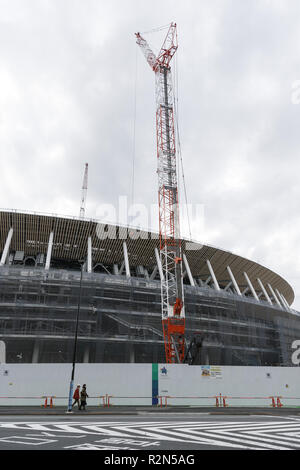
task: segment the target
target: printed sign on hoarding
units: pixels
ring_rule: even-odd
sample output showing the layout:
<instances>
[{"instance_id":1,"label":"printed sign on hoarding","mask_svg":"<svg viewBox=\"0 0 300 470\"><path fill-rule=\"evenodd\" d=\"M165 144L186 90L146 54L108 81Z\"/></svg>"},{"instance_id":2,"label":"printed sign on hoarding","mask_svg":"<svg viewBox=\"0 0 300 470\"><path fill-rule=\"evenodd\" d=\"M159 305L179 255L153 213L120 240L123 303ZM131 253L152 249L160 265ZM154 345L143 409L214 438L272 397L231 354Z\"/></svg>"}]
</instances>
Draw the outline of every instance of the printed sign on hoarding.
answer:
<instances>
[{"instance_id":1,"label":"printed sign on hoarding","mask_svg":"<svg viewBox=\"0 0 300 470\"><path fill-rule=\"evenodd\" d=\"M222 370L220 366L201 366L201 375L204 377L217 378L221 378L222 376Z\"/></svg>"}]
</instances>

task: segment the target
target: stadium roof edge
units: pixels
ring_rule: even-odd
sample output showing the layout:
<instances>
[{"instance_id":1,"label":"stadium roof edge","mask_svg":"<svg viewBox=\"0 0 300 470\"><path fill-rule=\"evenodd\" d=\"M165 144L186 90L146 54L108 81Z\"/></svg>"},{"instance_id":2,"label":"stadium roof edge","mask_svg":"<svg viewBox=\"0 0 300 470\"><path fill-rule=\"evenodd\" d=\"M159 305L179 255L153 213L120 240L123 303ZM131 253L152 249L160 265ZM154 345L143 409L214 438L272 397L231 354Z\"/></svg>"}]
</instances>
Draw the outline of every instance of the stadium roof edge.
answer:
<instances>
[{"instance_id":1,"label":"stadium roof edge","mask_svg":"<svg viewBox=\"0 0 300 470\"><path fill-rule=\"evenodd\" d=\"M39 253L46 253L49 240L49 233L54 232L53 245L53 258L79 260L86 256L87 250L87 239L91 236L93 252L93 263L101 262L105 264L122 263L123 259L123 242L127 244L130 266L155 266L155 248L159 246L159 238L157 232L137 227L129 226L88 218L11 209L0 209L0 252L3 251L7 235L12 226L14 231L11 242L11 250L22 251L29 255L35 255ZM287 281L273 271L256 262L231 252L214 246L183 238L182 246L193 276L204 279L210 276L207 260L209 260L219 281L226 283L230 282L227 266L231 269L239 285L247 287L244 275L246 271L256 291L262 291L257 279L258 277L264 285L271 284L274 289L278 289L284 296L290 305L294 299L294 291Z\"/></svg>"}]
</instances>

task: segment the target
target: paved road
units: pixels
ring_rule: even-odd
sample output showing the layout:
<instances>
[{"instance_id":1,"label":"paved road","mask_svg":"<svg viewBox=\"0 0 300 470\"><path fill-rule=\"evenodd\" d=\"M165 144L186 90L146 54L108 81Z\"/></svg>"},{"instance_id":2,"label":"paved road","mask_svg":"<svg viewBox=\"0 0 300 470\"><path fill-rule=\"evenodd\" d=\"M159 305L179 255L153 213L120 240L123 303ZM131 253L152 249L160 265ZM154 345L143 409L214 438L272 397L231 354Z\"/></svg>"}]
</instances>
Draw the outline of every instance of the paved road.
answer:
<instances>
[{"instance_id":1,"label":"paved road","mask_svg":"<svg viewBox=\"0 0 300 470\"><path fill-rule=\"evenodd\" d=\"M35 450L103 450L111 452L144 450L149 451L172 451L189 450L197 459L197 450L300 450L300 416L295 413L280 415L239 415L200 413L153 413L141 412L133 416L88 415L46 416L0 416L0 450L22 450L26 449Z\"/></svg>"}]
</instances>

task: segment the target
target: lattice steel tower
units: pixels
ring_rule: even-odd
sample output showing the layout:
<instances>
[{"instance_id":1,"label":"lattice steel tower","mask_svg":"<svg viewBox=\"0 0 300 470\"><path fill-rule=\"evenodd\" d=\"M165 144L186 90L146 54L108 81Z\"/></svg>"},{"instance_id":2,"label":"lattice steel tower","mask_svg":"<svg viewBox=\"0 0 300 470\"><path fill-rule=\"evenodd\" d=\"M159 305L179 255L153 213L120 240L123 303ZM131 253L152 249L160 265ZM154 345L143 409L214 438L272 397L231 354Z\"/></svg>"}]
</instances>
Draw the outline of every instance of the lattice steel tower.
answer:
<instances>
[{"instance_id":1,"label":"lattice steel tower","mask_svg":"<svg viewBox=\"0 0 300 470\"><path fill-rule=\"evenodd\" d=\"M156 129L159 217L160 249L160 256L163 274L161 281L161 292L162 320L166 357L166 363L182 362L184 358L185 334L185 316L182 269L178 191L178 186L176 166L176 149L174 119L174 111L172 81L170 63L177 49L177 32L175 23L171 23L167 34L157 58L146 41L140 34L136 33L137 43L140 47L149 65L155 73L156 95Z\"/></svg>"},{"instance_id":2,"label":"lattice steel tower","mask_svg":"<svg viewBox=\"0 0 300 470\"><path fill-rule=\"evenodd\" d=\"M85 211L86 201L88 182L88 163L86 163L85 166L84 176L83 181L81 193L81 198L80 209L79 218L82 219L85 217Z\"/></svg>"}]
</instances>

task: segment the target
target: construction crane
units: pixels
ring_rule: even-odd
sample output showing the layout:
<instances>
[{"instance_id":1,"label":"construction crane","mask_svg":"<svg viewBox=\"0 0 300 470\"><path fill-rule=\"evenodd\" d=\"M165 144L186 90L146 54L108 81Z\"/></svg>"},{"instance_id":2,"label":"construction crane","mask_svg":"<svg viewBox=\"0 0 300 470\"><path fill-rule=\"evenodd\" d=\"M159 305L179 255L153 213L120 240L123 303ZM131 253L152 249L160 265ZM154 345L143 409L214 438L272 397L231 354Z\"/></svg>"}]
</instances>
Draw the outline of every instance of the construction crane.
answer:
<instances>
[{"instance_id":1,"label":"construction crane","mask_svg":"<svg viewBox=\"0 0 300 470\"><path fill-rule=\"evenodd\" d=\"M85 214L86 197L87 193L88 177L88 162L87 164L86 162L85 167L83 182L81 194L81 198L80 211L79 217L80 219L84 218Z\"/></svg>"},{"instance_id":2,"label":"construction crane","mask_svg":"<svg viewBox=\"0 0 300 470\"><path fill-rule=\"evenodd\" d=\"M173 95L170 62L178 47L177 42L177 32L175 23L171 23L159 54L156 56L140 33L135 33L137 42L150 66L155 73L156 95L156 131L158 187L159 217L160 259L162 265L161 290L162 321L166 359L166 363L182 363L184 359L185 339L185 314L183 284L179 213L178 188L176 165L176 152Z\"/></svg>"}]
</instances>

